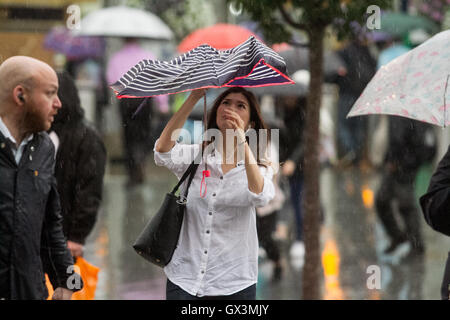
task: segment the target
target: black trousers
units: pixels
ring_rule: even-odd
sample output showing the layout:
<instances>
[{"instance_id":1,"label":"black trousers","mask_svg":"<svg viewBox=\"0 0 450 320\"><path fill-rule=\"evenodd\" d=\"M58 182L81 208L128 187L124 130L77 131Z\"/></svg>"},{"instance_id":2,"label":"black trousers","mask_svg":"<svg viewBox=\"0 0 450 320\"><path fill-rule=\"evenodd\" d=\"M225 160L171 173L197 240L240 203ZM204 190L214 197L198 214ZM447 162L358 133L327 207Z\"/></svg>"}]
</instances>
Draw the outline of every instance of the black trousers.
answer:
<instances>
[{"instance_id":1,"label":"black trousers","mask_svg":"<svg viewBox=\"0 0 450 320\"><path fill-rule=\"evenodd\" d=\"M152 102L149 98L146 103L136 115L134 118L133 116L137 109L144 99L134 98L122 98L119 105L123 129L123 140L128 172L130 179L137 182L141 182L144 178L144 166L146 158L151 148L151 125L150 118L152 110Z\"/></svg>"},{"instance_id":2,"label":"black trousers","mask_svg":"<svg viewBox=\"0 0 450 320\"><path fill-rule=\"evenodd\" d=\"M400 176L395 173L386 173L383 178L379 189L376 196L376 208L377 214L386 232L393 241L398 241L409 240L412 245L413 250L416 249L423 250L423 244L420 225L420 218L417 201L415 196L414 187L414 181L416 172L411 172L406 176L404 175ZM398 203L399 218L403 220L405 227L403 230L400 226L396 214L393 209L394 200Z\"/></svg>"},{"instance_id":3,"label":"black trousers","mask_svg":"<svg viewBox=\"0 0 450 320\"><path fill-rule=\"evenodd\" d=\"M277 221L277 216L278 212L276 211L272 213L264 216L257 216L256 222L257 224L257 231L258 239L260 244L265 250L269 259L277 263L280 259L280 249L278 245L274 239L272 235L275 230Z\"/></svg>"},{"instance_id":4,"label":"black trousers","mask_svg":"<svg viewBox=\"0 0 450 320\"><path fill-rule=\"evenodd\" d=\"M200 297L194 296L188 293L178 286L173 283L167 278L166 293L166 300L256 300L256 284L250 286L238 292L231 295L219 296L206 296Z\"/></svg>"}]
</instances>

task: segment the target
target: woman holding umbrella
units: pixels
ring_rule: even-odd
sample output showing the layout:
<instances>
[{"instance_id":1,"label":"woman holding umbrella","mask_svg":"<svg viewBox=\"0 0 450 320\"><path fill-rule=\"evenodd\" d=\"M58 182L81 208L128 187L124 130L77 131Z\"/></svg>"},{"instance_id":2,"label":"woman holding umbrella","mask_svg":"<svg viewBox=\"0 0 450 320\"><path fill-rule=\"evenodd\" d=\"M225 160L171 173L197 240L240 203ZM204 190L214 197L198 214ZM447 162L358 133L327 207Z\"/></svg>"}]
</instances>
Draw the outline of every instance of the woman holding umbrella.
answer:
<instances>
[{"instance_id":1,"label":"woman holding umbrella","mask_svg":"<svg viewBox=\"0 0 450 320\"><path fill-rule=\"evenodd\" d=\"M255 300L258 264L258 247L255 208L266 205L274 196L274 187L272 181L273 171L267 160L261 157L261 152L253 153L247 141L245 132L250 129L266 129L256 98L252 93L240 87L233 87L222 93L215 101L208 118L208 128L215 129L216 137L212 141L203 145L189 145L176 143L177 129L181 128L198 100L205 94L204 89L194 90L181 107L172 117L155 144L155 161L157 165L164 165L180 178L198 153L203 152L200 166L207 162L210 173L207 192L202 194L205 173L196 172L188 194L186 211L178 245L170 262L164 269L168 279L166 291L167 299L240 299ZM260 141L257 135L258 147Z\"/></svg>"}]
</instances>

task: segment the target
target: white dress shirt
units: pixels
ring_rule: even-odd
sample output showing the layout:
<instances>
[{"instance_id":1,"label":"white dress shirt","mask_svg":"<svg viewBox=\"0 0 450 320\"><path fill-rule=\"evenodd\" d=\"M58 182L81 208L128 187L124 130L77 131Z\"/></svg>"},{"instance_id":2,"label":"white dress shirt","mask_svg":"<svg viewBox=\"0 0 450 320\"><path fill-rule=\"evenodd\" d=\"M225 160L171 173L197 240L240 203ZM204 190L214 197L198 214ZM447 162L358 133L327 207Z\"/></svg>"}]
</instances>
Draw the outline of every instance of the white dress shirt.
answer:
<instances>
[{"instance_id":1,"label":"white dress shirt","mask_svg":"<svg viewBox=\"0 0 450 320\"><path fill-rule=\"evenodd\" d=\"M33 139L34 135L30 134L22 140L21 144L17 148L17 143L15 139L10 132L0 117L0 131L6 139L10 140L13 144L11 149L13 153L15 160L16 164L19 164L20 161L24 150L26 145ZM3 148L5 146L0 146L1 147Z\"/></svg>"},{"instance_id":2,"label":"white dress shirt","mask_svg":"<svg viewBox=\"0 0 450 320\"><path fill-rule=\"evenodd\" d=\"M272 181L273 169L260 166L260 171L264 179L263 191L259 194L255 194L248 189L248 183L243 160L238 162L237 166L224 174L221 167L222 157L216 149L206 156L210 177L206 178L207 184L207 192L204 198L200 197L200 187L204 168L203 159L197 170L189 190L186 210L177 247L171 261L164 269L165 273L169 280L190 294L195 296L208 296L229 295L242 290L256 283L258 270L258 241L257 237L255 207L265 206L274 196L274 187ZM183 174L200 150L200 145L177 144L167 153L154 152L156 165L165 166L169 169L180 179ZM188 178L180 188L183 195Z\"/></svg>"}]
</instances>

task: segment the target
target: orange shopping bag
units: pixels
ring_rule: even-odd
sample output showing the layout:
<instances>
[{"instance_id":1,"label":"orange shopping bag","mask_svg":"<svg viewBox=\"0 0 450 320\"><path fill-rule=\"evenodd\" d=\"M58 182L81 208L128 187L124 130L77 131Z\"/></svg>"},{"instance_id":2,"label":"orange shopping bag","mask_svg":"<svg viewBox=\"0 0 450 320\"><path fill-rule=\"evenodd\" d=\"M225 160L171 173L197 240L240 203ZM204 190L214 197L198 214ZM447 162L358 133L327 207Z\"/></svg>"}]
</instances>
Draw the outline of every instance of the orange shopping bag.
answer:
<instances>
[{"instance_id":1,"label":"orange shopping bag","mask_svg":"<svg viewBox=\"0 0 450 320\"><path fill-rule=\"evenodd\" d=\"M98 280L98 276L99 268L89 263L82 257L76 257L75 270L78 271L78 269L84 284L82 291L75 292L72 296L72 300L93 300L95 296L95 292ZM49 294L47 300L51 300L54 291L52 286L46 273L46 283Z\"/></svg>"}]
</instances>

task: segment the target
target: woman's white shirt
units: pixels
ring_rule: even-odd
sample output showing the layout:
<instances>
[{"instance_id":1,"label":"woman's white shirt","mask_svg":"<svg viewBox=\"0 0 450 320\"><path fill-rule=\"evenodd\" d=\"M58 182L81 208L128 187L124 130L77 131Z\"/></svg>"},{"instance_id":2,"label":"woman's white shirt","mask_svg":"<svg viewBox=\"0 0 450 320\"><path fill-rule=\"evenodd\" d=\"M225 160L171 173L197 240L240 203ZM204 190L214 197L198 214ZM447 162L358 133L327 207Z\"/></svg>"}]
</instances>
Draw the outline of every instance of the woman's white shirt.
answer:
<instances>
[{"instance_id":1,"label":"woman's white shirt","mask_svg":"<svg viewBox=\"0 0 450 320\"><path fill-rule=\"evenodd\" d=\"M257 282L258 264L258 243L256 225L255 207L265 206L274 196L275 192L272 180L273 172L272 168L260 166L260 171L264 179L264 186L261 194L255 194L248 189L248 184L244 161L238 162L236 167L229 171L224 175L221 167L222 157L217 150L213 149L206 157L210 177L206 178L207 190L206 194L203 198L199 195L204 167L203 159L199 166L189 189L187 200L187 207L184 218L177 247L171 261L164 269L165 273L169 280L192 295L203 296L229 295L242 290ZM170 170L180 179L200 150L200 145L177 144L167 153L159 153L154 148L154 155L155 163L160 166L165 166ZM181 193L185 190L186 180L181 187Z\"/></svg>"}]
</instances>

